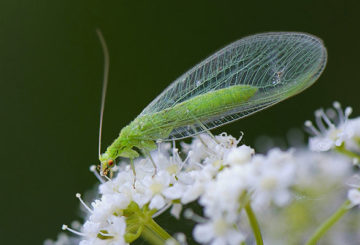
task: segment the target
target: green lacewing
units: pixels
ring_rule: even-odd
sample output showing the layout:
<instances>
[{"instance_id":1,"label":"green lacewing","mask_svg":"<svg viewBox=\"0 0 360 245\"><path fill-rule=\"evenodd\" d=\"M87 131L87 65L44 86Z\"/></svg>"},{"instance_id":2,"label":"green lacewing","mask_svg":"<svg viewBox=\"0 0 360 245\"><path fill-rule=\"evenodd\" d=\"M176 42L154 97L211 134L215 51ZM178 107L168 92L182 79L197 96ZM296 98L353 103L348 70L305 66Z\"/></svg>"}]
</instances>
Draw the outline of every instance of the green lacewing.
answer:
<instances>
[{"instance_id":1,"label":"green lacewing","mask_svg":"<svg viewBox=\"0 0 360 245\"><path fill-rule=\"evenodd\" d=\"M127 126L122 129L119 135L107 149L105 153L98 155L101 163L101 173L106 175L114 164L115 158L122 157L133 159L139 156L137 149L147 154L156 147L156 142L186 138L242 118L273 105L302 91L314 83L318 78L324 69L327 61L327 52L321 40L315 36L303 33L289 32L274 32L254 35L243 38L223 48L189 70L172 83L157 97Z\"/></svg>"}]
</instances>

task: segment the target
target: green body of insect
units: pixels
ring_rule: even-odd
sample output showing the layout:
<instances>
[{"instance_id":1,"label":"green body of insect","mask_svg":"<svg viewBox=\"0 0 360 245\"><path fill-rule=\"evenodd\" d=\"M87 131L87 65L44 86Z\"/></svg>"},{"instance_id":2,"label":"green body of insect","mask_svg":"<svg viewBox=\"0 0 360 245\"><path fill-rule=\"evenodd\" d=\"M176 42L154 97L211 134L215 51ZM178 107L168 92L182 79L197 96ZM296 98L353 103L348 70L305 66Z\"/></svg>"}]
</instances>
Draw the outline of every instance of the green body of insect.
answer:
<instances>
[{"instance_id":1,"label":"green body of insect","mask_svg":"<svg viewBox=\"0 0 360 245\"><path fill-rule=\"evenodd\" d=\"M120 156L130 158L138 157L138 153L132 149L134 146L147 152L153 150L156 146L153 139L162 139L167 138L175 127L185 126L194 124L200 120L207 119L203 117L209 114L215 116L224 112L224 110L230 110L239 106L252 97L257 90L256 87L237 85L234 86L210 92L193 98L179 104L170 109L165 109L156 113L142 116L137 118L126 127L121 130L120 135L106 151L100 160L105 161L109 159L114 159Z\"/></svg>"},{"instance_id":2,"label":"green body of insect","mask_svg":"<svg viewBox=\"0 0 360 245\"><path fill-rule=\"evenodd\" d=\"M265 33L247 37L231 44L203 61L180 77L166 89L151 103L147 106L139 116L121 131L119 136L100 157L102 174L107 173L117 157L124 157L133 159L139 156L134 147L147 154L156 147L155 141L159 140L164 141L185 138L239 119L265 108L300 92L315 82L325 67L327 56L326 49L318 38L307 34L299 33L281 33Z\"/></svg>"}]
</instances>

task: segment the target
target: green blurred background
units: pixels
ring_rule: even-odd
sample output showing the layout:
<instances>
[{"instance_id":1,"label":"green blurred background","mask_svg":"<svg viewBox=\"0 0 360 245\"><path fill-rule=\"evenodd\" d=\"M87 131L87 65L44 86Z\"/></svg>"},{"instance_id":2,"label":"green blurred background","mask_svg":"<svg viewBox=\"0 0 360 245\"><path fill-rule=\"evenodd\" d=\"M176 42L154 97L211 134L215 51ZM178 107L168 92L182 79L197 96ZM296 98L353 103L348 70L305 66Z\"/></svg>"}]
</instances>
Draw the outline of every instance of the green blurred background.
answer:
<instances>
[{"instance_id":1,"label":"green blurred background","mask_svg":"<svg viewBox=\"0 0 360 245\"><path fill-rule=\"evenodd\" d=\"M257 136L266 135L285 139L289 129L295 127L302 128L304 120L313 118L313 111L321 106L328 107L335 100L354 107L354 115L360 115L359 89L360 51L359 39L360 35L360 9L357 1L313 0L291 1L212 1L208 0L192 1L141 1L97 1L1 0L0 5L0 28L1 138L2 165L1 172L0 244L41 244L45 238L55 238L63 225L81 217L75 192L83 193L93 187L97 181L88 170L90 164L97 164L98 123L103 65L103 58L95 28L101 28L108 44L111 58L110 82L104 120L104 148L116 137L120 129L140 113L143 108L171 82L192 66L228 43L250 34L269 31L298 31L311 33L323 39L328 49L329 57L327 68L316 84L301 94L267 110L222 128L216 132L225 131L239 137L240 130L245 132L244 143L253 145Z\"/></svg>"}]
</instances>

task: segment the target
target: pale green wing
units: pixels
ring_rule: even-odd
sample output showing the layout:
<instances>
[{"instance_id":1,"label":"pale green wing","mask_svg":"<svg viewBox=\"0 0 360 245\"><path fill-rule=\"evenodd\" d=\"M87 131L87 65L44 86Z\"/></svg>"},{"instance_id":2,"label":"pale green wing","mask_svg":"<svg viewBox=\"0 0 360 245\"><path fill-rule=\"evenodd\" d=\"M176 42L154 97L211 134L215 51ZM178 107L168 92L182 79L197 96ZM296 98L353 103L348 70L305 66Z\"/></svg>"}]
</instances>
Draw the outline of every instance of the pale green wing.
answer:
<instances>
[{"instance_id":1,"label":"pale green wing","mask_svg":"<svg viewBox=\"0 0 360 245\"><path fill-rule=\"evenodd\" d=\"M314 83L322 72L326 64L327 58L326 49L320 39L308 34L279 32L253 35L239 40L227 46L206 59L178 78L144 109L138 117L153 115L165 110L170 110L180 103L215 90L226 88L236 85L249 85L258 88L257 92L248 100L236 108L228 108L221 113L210 110L202 115L193 115L199 118L203 118L200 123L184 126L180 117L177 123L171 122L171 125L164 119L163 123L156 122L156 128L148 130L160 130L172 126L172 130L168 139L178 139L187 137L204 131L202 124L208 129L214 128L244 117L263 109L300 92Z\"/></svg>"}]
</instances>

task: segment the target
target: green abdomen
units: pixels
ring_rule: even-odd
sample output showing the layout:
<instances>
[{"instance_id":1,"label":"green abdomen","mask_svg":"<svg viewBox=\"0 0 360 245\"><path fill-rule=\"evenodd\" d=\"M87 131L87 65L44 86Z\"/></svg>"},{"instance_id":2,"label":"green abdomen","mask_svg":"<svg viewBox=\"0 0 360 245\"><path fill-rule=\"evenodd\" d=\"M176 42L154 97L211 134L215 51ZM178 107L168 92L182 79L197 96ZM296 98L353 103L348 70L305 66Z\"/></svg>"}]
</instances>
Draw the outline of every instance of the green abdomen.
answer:
<instances>
[{"instance_id":1,"label":"green abdomen","mask_svg":"<svg viewBox=\"0 0 360 245\"><path fill-rule=\"evenodd\" d=\"M137 118L127 127L128 135L132 135L137 138L150 139L154 140L167 138L174 129L186 126L190 126L194 124L226 115L235 108L240 106L255 94L258 89L256 87L245 85L236 85L221 89L220 89L196 96L174 106L152 114L148 114Z\"/></svg>"}]
</instances>

